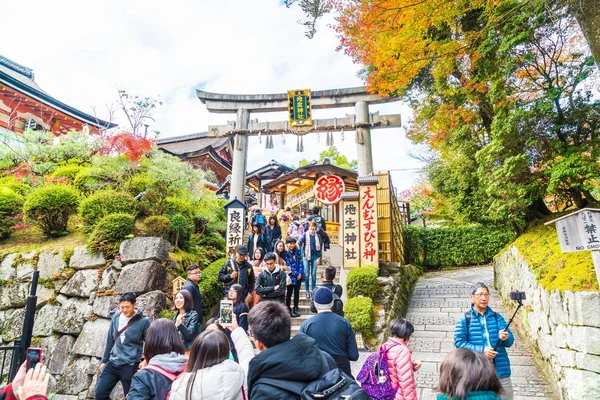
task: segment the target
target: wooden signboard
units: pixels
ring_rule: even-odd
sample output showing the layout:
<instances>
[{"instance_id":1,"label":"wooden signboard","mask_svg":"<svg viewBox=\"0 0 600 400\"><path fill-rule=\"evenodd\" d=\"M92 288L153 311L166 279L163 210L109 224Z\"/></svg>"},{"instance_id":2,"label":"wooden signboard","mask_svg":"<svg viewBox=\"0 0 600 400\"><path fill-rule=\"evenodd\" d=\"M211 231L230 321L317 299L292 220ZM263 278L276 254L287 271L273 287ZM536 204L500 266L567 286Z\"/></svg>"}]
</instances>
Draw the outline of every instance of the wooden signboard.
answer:
<instances>
[{"instance_id":1,"label":"wooden signboard","mask_svg":"<svg viewBox=\"0 0 600 400\"><path fill-rule=\"evenodd\" d=\"M186 281L187 280L182 277L176 277L172 282L173 296L181 290L186 282Z\"/></svg>"},{"instance_id":2,"label":"wooden signboard","mask_svg":"<svg viewBox=\"0 0 600 400\"><path fill-rule=\"evenodd\" d=\"M237 246L243 243L243 229L244 225L246 208L245 204L236 199L234 199L225 206L227 218L226 241L227 254L231 255Z\"/></svg>"},{"instance_id":3,"label":"wooden signboard","mask_svg":"<svg viewBox=\"0 0 600 400\"><path fill-rule=\"evenodd\" d=\"M339 240L340 232L340 224L335 222L332 222L328 221L326 225L326 232L330 238L330 244L333 245L338 245L340 244Z\"/></svg>"},{"instance_id":4,"label":"wooden signboard","mask_svg":"<svg viewBox=\"0 0 600 400\"><path fill-rule=\"evenodd\" d=\"M315 185L311 182L310 182L293 191L286 195L285 205L291 207L298 205L311 198L314 197L313 189Z\"/></svg>"},{"instance_id":5,"label":"wooden signboard","mask_svg":"<svg viewBox=\"0 0 600 400\"><path fill-rule=\"evenodd\" d=\"M355 191L353 198L351 193L346 193L348 199L344 198L342 206L342 236L341 240L343 245L343 266L346 268L360 267L360 241L359 208L358 193Z\"/></svg>"},{"instance_id":6,"label":"wooden signboard","mask_svg":"<svg viewBox=\"0 0 600 400\"><path fill-rule=\"evenodd\" d=\"M289 122L292 127L313 126L311 104L311 90L306 89L304 90L292 90L288 91L288 100Z\"/></svg>"},{"instance_id":7,"label":"wooden signboard","mask_svg":"<svg viewBox=\"0 0 600 400\"><path fill-rule=\"evenodd\" d=\"M379 266L379 248L378 225L377 192L378 177L367 177L363 178L359 177L358 180L359 185L360 225L360 244L361 266L369 266L367 265Z\"/></svg>"}]
</instances>

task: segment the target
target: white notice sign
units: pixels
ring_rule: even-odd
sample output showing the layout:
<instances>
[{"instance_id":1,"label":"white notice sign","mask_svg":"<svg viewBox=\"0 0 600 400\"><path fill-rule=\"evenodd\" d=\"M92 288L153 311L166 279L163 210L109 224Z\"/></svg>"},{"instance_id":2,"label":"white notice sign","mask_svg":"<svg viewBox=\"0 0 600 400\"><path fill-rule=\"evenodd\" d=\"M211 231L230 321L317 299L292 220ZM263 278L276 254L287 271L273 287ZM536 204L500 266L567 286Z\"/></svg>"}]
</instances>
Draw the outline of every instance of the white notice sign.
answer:
<instances>
[{"instance_id":1,"label":"white notice sign","mask_svg":"<svg viewBox=\"0 0 600 400\"><path fill-rule=\"evenodd\" d=\"M600 211L585 209L582 211L555 222L558 235L561 247L562 253L571 252L600 250L600 228L598 224L600 221Z\"/></svg>"}]
</instances>

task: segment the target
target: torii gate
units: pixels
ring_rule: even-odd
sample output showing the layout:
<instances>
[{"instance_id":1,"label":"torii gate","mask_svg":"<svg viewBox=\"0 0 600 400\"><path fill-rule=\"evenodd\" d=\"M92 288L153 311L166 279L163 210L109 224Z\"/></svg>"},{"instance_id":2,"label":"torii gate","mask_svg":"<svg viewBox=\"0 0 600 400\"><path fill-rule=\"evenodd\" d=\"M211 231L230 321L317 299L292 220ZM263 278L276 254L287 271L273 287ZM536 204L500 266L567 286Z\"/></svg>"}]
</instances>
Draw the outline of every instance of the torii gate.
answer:
<instances>
[{"instance_id":1,"label":"torii gate","mask_svg":"<svg viewBox=\"0 0 600 400\"><path fill-rule=\"evenodd\" d=\"M230 198L244 201L248 146L248 136L283 134L298 135L299 141L303 135L313 132L341 132L356 131L356 137L359 171L359 176L366 176L373 172L372 151L370 129L401 127L401 114L381 115L369 112L369 104L378 104L398 101L398 99L368 93L364 86L343 89L312 91L312 109L349 107L354 106L356 115L348 114L343 118L315 119L312 126L300 127L291 127L288 121L278 122L260 122L250 119L251 112L275 112L288 111L288 93L243 95L219 94L197 90L197 95L209 112L222 113L237 113L237 118L226 125L209 126L208 137L234 137L234 146L230 194Z\"/></svg>"}]
</instances>

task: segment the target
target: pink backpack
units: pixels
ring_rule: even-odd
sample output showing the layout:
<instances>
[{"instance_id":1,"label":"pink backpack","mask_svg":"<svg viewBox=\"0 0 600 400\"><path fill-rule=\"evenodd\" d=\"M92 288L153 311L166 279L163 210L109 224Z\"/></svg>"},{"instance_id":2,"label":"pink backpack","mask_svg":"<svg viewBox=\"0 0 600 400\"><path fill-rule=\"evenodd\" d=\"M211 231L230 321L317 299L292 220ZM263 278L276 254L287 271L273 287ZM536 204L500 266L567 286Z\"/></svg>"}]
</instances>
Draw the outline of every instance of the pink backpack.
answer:
<instances>
[{"instance_id":1,"label":"pink backpack","mask_svg":"<svg viewBox=\"0 0 600 400\"><path fill-rule=\"evenodd\" d=\"M148 365L143 368L145 369L149 369L155 371L159 373L171 381L171 383L175 381L175 380L180 376L165 370L159 366L153 365ZM171 392L170 389L167 395L166 400L169 400Z\"/></svg>"}]
</instances>

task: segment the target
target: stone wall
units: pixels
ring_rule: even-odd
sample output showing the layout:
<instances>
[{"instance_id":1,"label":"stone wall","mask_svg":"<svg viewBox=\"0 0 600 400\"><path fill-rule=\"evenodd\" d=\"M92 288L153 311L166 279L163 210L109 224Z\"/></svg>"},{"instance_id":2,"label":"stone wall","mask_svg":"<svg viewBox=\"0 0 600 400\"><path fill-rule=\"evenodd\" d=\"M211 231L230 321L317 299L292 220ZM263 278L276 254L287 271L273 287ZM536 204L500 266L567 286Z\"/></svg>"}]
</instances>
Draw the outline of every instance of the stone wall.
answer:
<instances>
[{"instance_id":1,"label":"stone wall","mask_svg":"<svg viewBox=\"0 0 600 400\"><path fill-rule=\"evenodd\" d=\"M37 306L32 345L43 348L45 355L45 363L52 375L49 393L58 393L53 400L71 400L94 398L98 367L104 350L111 312L117 309L119 294L126 292L135 292L138 296L137 306L144 309L144 314L154 320L168 303L164 291L171 291L166 266L170 244L160 238L145 237L131 239L122 243L120 249L120 260L108 261L101 255L89 254L84 246L75 248L71 256L58 252L27 253L7 254L0 262L0 329L2 333L0 345L8 345L21 336L25 311L24 307L30 288L31 272L36 269L40 272ZM120 385L113 392L112 398L122 397Z\"/></svg>"},{"instance_id":2,"label":"stone wall","mask_svg":"<svg viewBox=\"0 0 600 400\"><path fill-rule=\"evenodd\" d=\"M378 335L378 342L383 343L389 335L389 322L394 319L405 317L413 290L418 279L422 273L420 269L411 265L401 265L398 263L387 263L380 266L380 276L378 279L382 287L382 295L381 301L382 309L378 311L377 319L373 332Z\"/></svg>"},{"instance_id":3,"label":"stone wall","mask_svg":"<svg viewBox=\"0 0 600 400\"><path fill-rule=\"evenodd\" d=\"M494 268L496 288L508 305L514 309L517 305L510 301L510 290L520 290L526 292L525 310L519 311L516 318L521 322L520 326L523 333L539 351L546 369L555 383L562 399L586 399L597 398L600 387L600 292L547 291L539 285L533 272L529 269L526 260L522 259L516 247L512 246L494 260Z\"/></svg>"}]
</instances>

